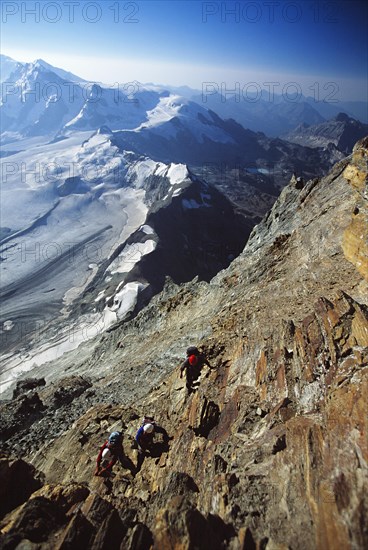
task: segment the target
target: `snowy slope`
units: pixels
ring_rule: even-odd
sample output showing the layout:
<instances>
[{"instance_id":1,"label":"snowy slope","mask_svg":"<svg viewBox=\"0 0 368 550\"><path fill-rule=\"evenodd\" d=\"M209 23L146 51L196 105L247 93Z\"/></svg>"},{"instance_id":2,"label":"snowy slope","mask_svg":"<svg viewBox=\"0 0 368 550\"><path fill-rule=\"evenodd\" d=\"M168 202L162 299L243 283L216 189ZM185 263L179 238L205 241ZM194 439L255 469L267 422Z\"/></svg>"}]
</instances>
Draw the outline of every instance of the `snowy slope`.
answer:
<instances>
[{"instance_id":1,"label":"snowy slope","mask_svg":"<svg viewBox=\"0 0 368 550\"><path fill-rule=\"evenodd\" d=\"M84 273L87 280L89 275L88 266L109 255L114 246L129 235L131 231L144 222L147 209L143 202L144 192L126 184L124 177L126 170L124 155L117 154L116 148L111 146L107 135L99 134L90 137L84 133L78 133L69 139L53 144L48 144L10 156L7 162L26 167L27 172L21 174L17 171L2 182L2 194L1 215L3 234L5 226L7 236L2 242L1 280L5 294L29 282L31 277L37 275L34 285L43 280L46 288L56 287L54 293L59 298L76 283L82 288L80 273ZM54 281L50 271L51 265L57 276L63 271L62 281ZM69 269L75 262L75 269Z\"/></svg>"},{"instance_id":2,"label":"snowy slope","mask_svg":"<svg viewBox=\"0 0 368 550\"><path fill-rule=\"evenodd\" d=\"M73 326L66 324L55 341L51 338L45 357L55 356L104 330L134 309L140 293L147 285L135 280L124 281L136 264L155 250L157 243L155 232L146 222L147 215L156 200L166 201L188 183L189 174L185 166L152 162L149 158L140 158L129 152L121 152L111 142L111 132L106 128L99 132L74 132L71 137L52 143L37 141L35 145L11 155L4 162L5 176L1 183L1 217L0 267L2 308L0 323L0 333L5 349L22 348L22 337L26 338L27 334L45 330L52 320L69 315L75 309L74 305L100 271L102 275L101 287L88 313L79 315ZM137 230L140 236L137 242L128 241ZM39 346L34 342L35 347L42 356ZM69 330L73 330L72 342Z\"/></svg>"},{"instance_id":3,"label":"snowy slope","mask_svg":"<svg viewBox=\"0 0 368 550\"><path fill-rule=\"evenodd\" d=\"M0 377L3 391L21 373L38 364L55 359L140 309L162 288L167 276L179 281L190 280L197 275L208 280L240 252L251 229L222 194L193 176L185 164L159 162L118 149L112 140L113 134L106 127L92 134L88 132L74 132L69 138L53 143L36 143L26 151L18 151L5 160L13 166L27 165L27 173L12 172L8 167L6 180L2 181L2 239L0 248L1 290L2 309L0 323L0 333L5 353L1 358L3 367Z\"/></svg>"},{"instance_id":4,"label":"snowy slope","mask_svg":"<svg viewBox=\"0 0 368 550\"><path fill-rule=\"evenodd\" d=\"M106 238L99 238L100 251L90 255L89 263L96 257L106 258L114 249L114 244L122 242L144 222L149 204L144 186L149 177L159 176L166 179L171 186L178 184L189 176L185 166L156 163L149 159L139 159L130 153L121 152L111 144L110 134L100 133L78 132L69 138L52 144L48 143L14 154L4 162L4 172L8 172L1 185L1 221L3 254L7 252L6 260L0 264L3 286L17 283L30 275L36 269L42 269L53 256L58 256L74 246L91 238L98 232L106 232ZM40 256L28 252L40 248Z\"/></svg>"}]
</instances>

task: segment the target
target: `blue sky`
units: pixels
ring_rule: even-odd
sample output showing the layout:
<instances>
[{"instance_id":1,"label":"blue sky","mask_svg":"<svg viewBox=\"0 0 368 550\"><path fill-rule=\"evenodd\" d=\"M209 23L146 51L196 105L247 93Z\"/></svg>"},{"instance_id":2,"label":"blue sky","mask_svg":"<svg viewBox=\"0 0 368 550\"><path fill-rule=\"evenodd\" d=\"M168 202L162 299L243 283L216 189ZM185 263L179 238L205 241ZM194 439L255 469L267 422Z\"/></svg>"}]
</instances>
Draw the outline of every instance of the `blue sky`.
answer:
<instances>
[{"instance_id":1,"label":"blue sky","mask_svg":"<svg viewBox=\"0 0 368 550\"><path fill-rule=\"evenodd\" d=\"M283 86L295 81L308 96L317 92L322 96L333 91L340 100L365 100L367 95L367 8L364 1L346 0L328 1L306 0L276 0L211 2L193 1L119 1L109 0L101 2L59 0L32 2L2 2L1 52L20 61L30 61L40 57L53 64L75 73L88 80L99 80L109 84L129 82L135 80L160 84L185 85L201 89L204 82L214 82L231 90L238 82L241 88L254 81L262 87L265 82L273 82L275 92L281 92ZM328 87L328 83L334 83L335 88Z\"/></svg>"}]
</instances>

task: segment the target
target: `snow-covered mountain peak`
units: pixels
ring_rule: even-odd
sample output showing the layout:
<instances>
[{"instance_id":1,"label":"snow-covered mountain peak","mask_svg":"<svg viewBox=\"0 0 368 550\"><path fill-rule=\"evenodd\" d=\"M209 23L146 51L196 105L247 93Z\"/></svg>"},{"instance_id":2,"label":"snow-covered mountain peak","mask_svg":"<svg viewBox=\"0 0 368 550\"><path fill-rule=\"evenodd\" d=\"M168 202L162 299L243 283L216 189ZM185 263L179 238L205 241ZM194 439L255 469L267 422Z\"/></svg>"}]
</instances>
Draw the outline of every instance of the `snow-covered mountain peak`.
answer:
<instances>
[{"instance_id":1,"label":"snow-covered mountain peak","mask_svg":"<svg viewBox=\"0 0 368 550\"><path fill-rule=\"evenodd\" d=\"M85 82L84 79L70 72L54 66L48 63L41 58L39 58L34 61L31 64L35 69L44 70L51 72L57 75L61 79L73 82Z\"/></svg>"},{"instance_id":2,"label":"snow-covered mountain peak","mask_svg":"<svg viewBox=\"0 0 368 550\"><path fill-rule=\"evenodd\" d=\"M214 118L212 112L196 103L176 94L170 94L160 98L157 104L154 108L147 112L147 119L133 131L143 133L150 132L163 138L177 138L179 134L188 133L199 143L203 143L204 139L209 139L214 142L227 143L234 143L232 136L228 134L225 130L218 125L218 121Z\"/></svg>"},{"instance_id":3,"label":"snow-covered mountain peak","mask_svg":"<svg viewBox=\"0 0 368 550\"><path fill-rule=\"evenodd\" d=\"M52 71L52 67L40 58L39 58L30 63L31 67L35 69L39 69L43 70L45 69L49 70L51 69Z\"/></svg>"},{"instance_id":4,"label":"snow-covered mountain peak","mask_svg":"<svg viewBox=\"0 0 368 550\"><path fill-rule=\"evenodd\" d=\"M3 82L7 80L11 75L11 74L19 68L23 66L23 64L3 54L0 54L0 82Z\"/></svg>"},{"instance_id":5,"label":"snow-covered mountain peak","mask_svg":"<svg viewBox=\"0 0 368 550\"><path fill-rule=\"evenodd\" d=\"M177 164L171 163L168 169L167 174L168 177L170 181L173 185L179 183L189 177L189 173L188 168L185 164Z\"/></svg>"},{"instance_id":6,"label":"snow-covered mountain peak","mask_svg":"<svg viewBox=\"0 0 368 550\"><path fill-rule=\"evenodd\" d=\"M28 103L39 103L44 104L50 94L51 87L59 88L59 95L62 96L67 89L64 85L65 78L57 73L57 69L39 59L30 63L18 64L8 79L9 83L9 87L4 86L2 93L6 93L8 97L3 97L3 103L7 103L15 97L22 97L24 93L29 91ZM20 102L26 102L23 97Z\"/></svg>"},{"instance_id":7,"label":"snow-covered mountain peak","mask_svg":"<svg viewBox=\"0 0 368 550\"><path fill-rule=\"evenodd\" d=\"M210 122L213 122L210 116L208 109L202 107L196 103L176 94L169 94L171 95L166 95L160 98L158 104L151 110L147 112L147 122L143 123L137 130L142 128L158 126L176 117L183 119L187 118L194 119L198 118L198 114L200 114Z\"/></svg>"}]
</instances>

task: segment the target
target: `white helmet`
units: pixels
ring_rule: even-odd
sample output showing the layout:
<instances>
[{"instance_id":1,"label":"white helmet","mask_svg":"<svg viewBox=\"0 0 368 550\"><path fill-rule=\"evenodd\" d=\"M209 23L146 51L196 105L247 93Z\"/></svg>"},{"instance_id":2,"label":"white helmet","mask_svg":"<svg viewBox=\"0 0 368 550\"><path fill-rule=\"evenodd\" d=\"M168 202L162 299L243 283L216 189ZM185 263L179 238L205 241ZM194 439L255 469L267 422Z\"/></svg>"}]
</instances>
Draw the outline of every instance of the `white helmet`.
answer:
<instances>
[{"instance_id":1,"label":"white helmet","mask_svg":"<svg viewBox=\"0 0 368 550\"><path fill-rule=\"evenodd\" d=\"M111 449L105 448L102 453L102 459L107 460L109 460L112 456L112 454L110 450Z\"/></svg>"},{"instance_id":2,"label":"white helmet","mask_svg":"<svg viewBox=\"0 0 368 550\"><path fill-rule=\"evenodd\" d=\"M143 429L145 433L148 433L149 434L153 432L154 428L153 424L147 423L149 424L144 425Z\"/></svg>"}]
</instances>

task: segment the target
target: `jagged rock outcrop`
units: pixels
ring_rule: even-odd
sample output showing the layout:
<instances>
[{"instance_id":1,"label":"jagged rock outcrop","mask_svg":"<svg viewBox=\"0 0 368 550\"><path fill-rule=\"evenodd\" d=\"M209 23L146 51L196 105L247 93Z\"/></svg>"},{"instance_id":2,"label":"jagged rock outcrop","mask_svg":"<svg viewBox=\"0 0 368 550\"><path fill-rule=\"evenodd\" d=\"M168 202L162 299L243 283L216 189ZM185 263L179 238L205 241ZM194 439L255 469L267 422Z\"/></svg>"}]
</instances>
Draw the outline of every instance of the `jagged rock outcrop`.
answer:
<instances>
[{"instance_id":1,"label":"jagged rock outcrop","mask_svg":"<svg viewBox=\"0 0 368 550\"><path fill-rule=\"evenodd\" d=\"M46 385L45 379L43 378L39 379L35 378L30 378L23 380L19 380L16 384L16 386L13 392L13 398L17 398L18 396L40 387L42 387Z\"/></svg>"},{"instance_id":2,"label":"jagged rock outcrop","mask_svg":"<svg viewBox=\"0 0 368 550\"><path fill-rule=\"evenodd\" d=\"M40 548L104 547L113 543L125 549L255 548L274 549L360 549L367 546L368 425L368 281L365 266L367 234L367 175L368 138L357 144L352 156L338 163L327 177L306 182L302 189L286 186L269 215L255 228L242 254L209 283L195 281L178 287L168 282L161 294L132 321L120 324L91 345L54 363L52 376L49 365L35 370L36 376L45 376L48 383L65 368L89 379L92 386L66 404L58 402L59 411L79 411L81 415L51 442L41 430L37 444L26 448L25 457L45 476L45 485L19 508L9 512L2 521L3 544L29 539ZM138 471L114 466L114 477L108 480L93 476L96 455L110 430L123 429L127 465L137 465L137 451L130 447L143 414L153 414L172 439L164 446L159 436L152 456L146 458ZM213 368L203 368L198 389L188 396L177 366L187 345L200 342ZM50 497L53 491L62 494L71 487L79 487L78 507ZM16 450L16 440L26 436L18 422L17 434L3 434L8 450ZM43 405L52 408L54 401L45 399L47 390L53 395L52 385L36 390ZM51 518L41 540L36 527L48 513ZM11 402L2 404L2 411L15 405Z\"/></svg>"},{"instance_id":3,"label":"jagged rock outcrop","mask_svg":"<svg viewBox=\"0 0 368 550\"><path fill-rule=\"evenodd\" d=\"M16 452L17 456L26 456L31 450L38 449L40 439L51 441L67 430L71 422L75 420L85 411L86 407L91 406L96 402L91 382L81 376L71 376L60 379L56 383L43 387L45 383L44 378L38 379L28 379L18 382L11 401L3 403L0 407L0 421L1 429L0 436L4 449L8 451L8 440L12 441L11 449Z\"/></svg>"},{"instance_id":4,"label":"jagged rock outcrop","mask_svg":"<svg viewBox=\"0 0 368 550\"><path fill-rule=\"evenodd\" d=\"M20 459L12 459L2 453L0 460L0 518L21 504L23 504L33 492L40 488L42 483L42 476L37 475L34 467Z\"/></svg>"}]
</instances>

